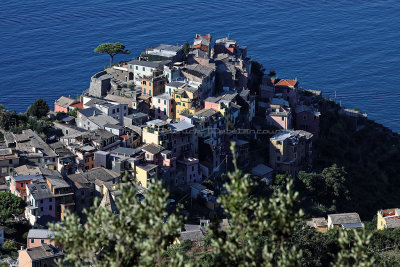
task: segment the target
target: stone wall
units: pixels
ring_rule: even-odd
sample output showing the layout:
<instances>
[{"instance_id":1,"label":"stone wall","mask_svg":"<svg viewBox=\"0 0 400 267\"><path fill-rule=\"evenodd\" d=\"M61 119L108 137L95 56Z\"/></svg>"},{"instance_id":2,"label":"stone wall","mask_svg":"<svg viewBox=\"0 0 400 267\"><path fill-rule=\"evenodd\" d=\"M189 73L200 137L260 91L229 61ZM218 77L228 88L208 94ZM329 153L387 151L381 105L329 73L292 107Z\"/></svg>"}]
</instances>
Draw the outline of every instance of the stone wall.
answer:
<instances>
[{"instance_id":1,"label":"stone wall","mask_svg":"<svg viewBox=\"0 0 400 267\"><path fill-rule=\"evenodd\" d=\"M90 86L88 92L89 95L97 97L101 97L105 96L110 89L111 87L111 77L113 76L109 75L106 71L102 71L97 73L91 77Z\"/></svg>"}]
</instances>

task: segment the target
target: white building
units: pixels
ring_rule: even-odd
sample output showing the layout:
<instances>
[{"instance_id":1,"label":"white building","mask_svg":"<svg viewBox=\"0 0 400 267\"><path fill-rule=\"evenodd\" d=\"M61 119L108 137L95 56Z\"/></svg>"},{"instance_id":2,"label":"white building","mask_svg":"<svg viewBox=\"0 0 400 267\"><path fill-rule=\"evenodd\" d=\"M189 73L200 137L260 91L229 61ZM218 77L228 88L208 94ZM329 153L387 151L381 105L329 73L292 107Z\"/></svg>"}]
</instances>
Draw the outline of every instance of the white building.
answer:
<instances>
[{"instance_id":1,"label":"white building","mask_svg":"<svg viewBox=\"0 0 400 267\"><path fill-rule=\"evenodd\" d=\"M128 105L115 102L108 101L104 101L96 104L96 108L100 110L102 113L111 117L118 121L122 126L123 124L123 120L124 116L128 115Z\"/></svg>"},{"instance_id":2,"label":"white building","mask_svg":"<svg viewBox=\"0 0 400 267\"><path fill-rule=\"evenodd\" d=\"M151 76L153 75L153 71L159 68L160 66L160 62L152 61L147 61L133 60L128 62L128 68L129 72L133 72L134 76L134 81L135 85L140 86L141 86L142 82L142 77L145 76Z\"/></svg>"}]
</instances>

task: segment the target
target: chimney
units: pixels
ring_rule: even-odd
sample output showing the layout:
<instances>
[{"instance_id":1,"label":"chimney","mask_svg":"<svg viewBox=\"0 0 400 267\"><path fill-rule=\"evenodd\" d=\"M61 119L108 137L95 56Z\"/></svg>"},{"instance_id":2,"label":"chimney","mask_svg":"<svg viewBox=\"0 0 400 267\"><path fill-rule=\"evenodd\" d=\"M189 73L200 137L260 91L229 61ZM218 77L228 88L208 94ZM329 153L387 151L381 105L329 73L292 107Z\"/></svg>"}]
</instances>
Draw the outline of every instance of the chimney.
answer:
<instances>
[{"instance_id":1,"label":"chimney","mask_svg":"<svg viewBox=\"0 0 400 267\"><path fill-rule=\"evenodd\" d=\"M24 246L20 246L20 250L24 250Z\"/></svg>"}]
</instances>

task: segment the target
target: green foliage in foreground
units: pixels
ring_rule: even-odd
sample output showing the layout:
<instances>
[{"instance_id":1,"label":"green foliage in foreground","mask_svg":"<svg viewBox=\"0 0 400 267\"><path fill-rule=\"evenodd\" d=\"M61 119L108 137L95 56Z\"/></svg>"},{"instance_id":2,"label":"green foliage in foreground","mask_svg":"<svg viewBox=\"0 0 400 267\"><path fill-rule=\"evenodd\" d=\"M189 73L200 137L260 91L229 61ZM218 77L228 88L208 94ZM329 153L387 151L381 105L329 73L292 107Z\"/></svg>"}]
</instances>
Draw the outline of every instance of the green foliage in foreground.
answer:
<instances>
[{"instance_id":1,"label":"green foliage in foreground","mask_svg":"<svg viewBox=\"0 0 400 267\"><path fill-rule=\"evenodd\" d=\"M244 175L237 169L228 175L229 180L225 185L227 192L221 196L219 200L231 225L222 229L216 220L211 224L202 255L187 255L191 244L172 245L182 225L182 218L173 214L168 216L165 211L168 194L160 183L155 183L147 193L145 202L142 204L137 200L135 187L129 184L121 185L121 194L117 201L120 214L116 215L104 208L92 209L88 215L88 220L83 226L76 215L69 213L62 224L56 224L51 227L55 233L56 241L65 249L66 255L65 261L77 266L85 265L102 266L325 266L333 263L337 266L350 266L356 264L363 266L373 266L375 259L367 249L370 237L362 232L343 232L339 230L328 231L328 234L317 233L301 223L303 213L295 208L298 194L293 191L292 181L288 178L285 187L280 187L267 199L256 199L251 193L252 182L249 175Z\"/></svg>"},{"instance_id":2,"label":"green foliage in foreground","mask_svg":"<svg viewBox=\"0 0 400 267\"><path fill-rule=\"evenodd\" d=\"M21 215L24 211L26 206L26 203L20 198L8 192L0 192L0 225L4 224L5 223L9 220L13 218L13 216L17 216Z\"/></svg>"},{"instance_id":3,"label":"green foliage in foreground","mask_svg":"<svg viewBox=\"0 0 400 267\"><path fill-rule=\"evenodd\" d=\"M174 214L168 216L166 210L168 193L160 183L155 183L147 193L145 201L141 203L136 196L137 192L133 184L120 184L121 195L116 202L119 212L118 216L105 208L93 208L88 214L88 221L82 226L78 217L74 214L68 214L62 224L56 224L51 227L55 234L56 243L61 244L67 254L64 260L77 266L85 265L102 266L154 266L161 263L169 245L173 242L181 228L182 219ZM182 258L178 253L171 263L178 264Z\"/></svg>"}]
</instances>

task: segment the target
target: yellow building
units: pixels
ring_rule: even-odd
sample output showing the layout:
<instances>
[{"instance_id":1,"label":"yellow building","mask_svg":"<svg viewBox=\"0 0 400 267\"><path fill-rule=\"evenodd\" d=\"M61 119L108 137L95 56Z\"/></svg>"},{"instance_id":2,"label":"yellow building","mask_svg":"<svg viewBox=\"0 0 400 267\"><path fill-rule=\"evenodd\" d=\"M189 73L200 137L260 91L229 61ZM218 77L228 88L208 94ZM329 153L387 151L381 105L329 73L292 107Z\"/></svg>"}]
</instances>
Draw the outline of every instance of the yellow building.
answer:
<instances>
[{"instance_id":1,"label":"yellow building","mask_svg":"<svg viewBox=\"0 0 400 267\"><path fill-rule=\"evenodd\" d=\"M186 84L185 84L172 92L172 96L175 102L176 110L176 116L174 117L179 117L179 114L184 113L182 112L189 114L193 114L199 110L200 108L198 94L198 89L197 89Z\"/></svg>"},{"instance_id":2,"label":"yellow building","mask_svg":"<svg viewBox=\"0 0 400 267\"><path fill-rule=\"evenodd\" d=\"M136 180L138 185L144 188L148 188L153 180L156 180L158 177L158 166L154 164L146 164L142 165L137 165L136 168Z\"/></svg>"},{"instance_id":3,"label":"yellow building","mask_svg":"<svg viewBox=\"0 0 400 267\"><path fill-rule=\"evenodd\" d=\"M399 228L400 226L400 222L399 209L397 208L392 208L394 209L379 210L377 214L377 229L379 230L390 229Z\"/></svg>"},{"instance_id":4,"label":"yellow building","mask_svg":"<svg viewBox=\"0 0 400 267\"><path fill-rule=\"evenodd\" d=\"M163 146L164 147L168 147L168 134L172 131L168 124L168 122L157 119L153 120L146 123L146 127L144 127L142 131L142 135L143 143L147 144L151 144L151 143Z\"/></svg>"}]
</instances>

